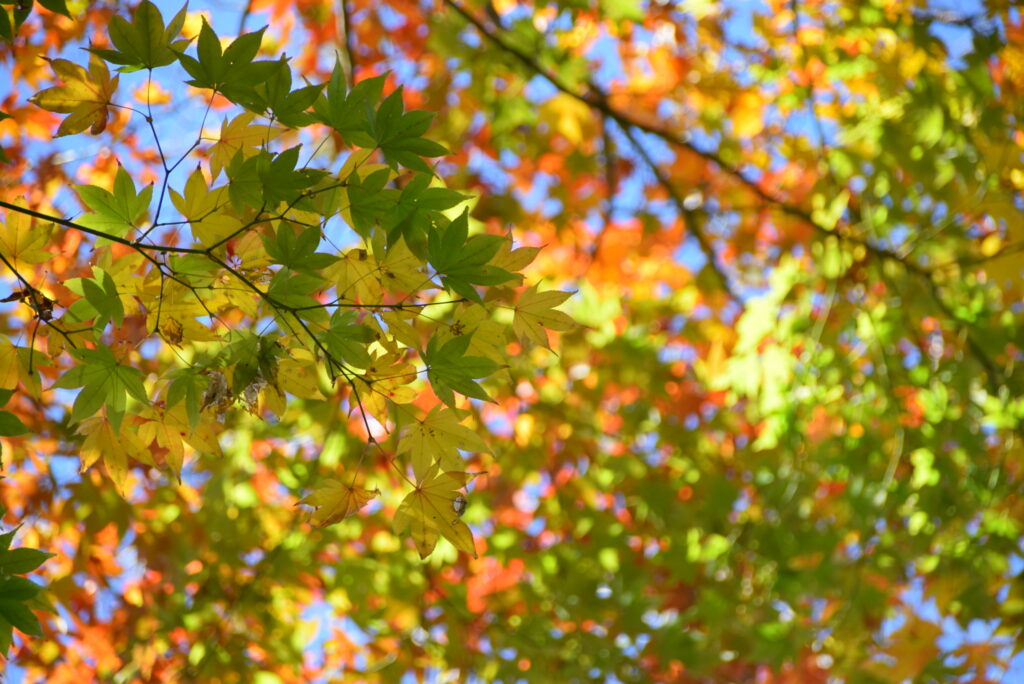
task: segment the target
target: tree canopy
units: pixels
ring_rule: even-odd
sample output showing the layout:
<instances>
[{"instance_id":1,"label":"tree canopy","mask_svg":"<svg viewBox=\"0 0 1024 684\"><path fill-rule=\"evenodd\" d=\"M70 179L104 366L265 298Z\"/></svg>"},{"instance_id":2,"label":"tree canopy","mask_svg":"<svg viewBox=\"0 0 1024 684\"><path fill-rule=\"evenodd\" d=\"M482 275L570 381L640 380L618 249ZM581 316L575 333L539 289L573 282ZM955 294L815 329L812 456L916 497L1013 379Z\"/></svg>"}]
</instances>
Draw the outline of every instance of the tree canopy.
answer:
<instances>
[{"instance_id":1,"label":"tree canopy","mask_svg":"<svg viewBox=\"0 0 1024 684\"><path fill-rule=\"evenodd\" d=\"M1010 3L885 0L514 2L510 0L255 0L206 6L44 0L0 4L0 272L0 505L0 649L14 681L218 682L427 681L999 681L1024 643L1022 249L1024 245L1024 15Z\"/></svg>"}]
</instances>

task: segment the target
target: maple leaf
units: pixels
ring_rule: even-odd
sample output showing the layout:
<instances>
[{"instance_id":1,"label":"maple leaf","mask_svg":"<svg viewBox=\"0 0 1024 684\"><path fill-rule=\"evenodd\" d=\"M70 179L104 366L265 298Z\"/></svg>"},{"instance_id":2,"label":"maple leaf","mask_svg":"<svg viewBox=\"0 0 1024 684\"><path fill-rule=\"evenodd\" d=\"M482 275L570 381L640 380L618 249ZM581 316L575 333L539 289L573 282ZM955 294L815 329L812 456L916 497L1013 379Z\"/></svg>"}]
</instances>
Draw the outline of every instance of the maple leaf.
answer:
<instances>
[{"instance_id":1,"label":"maple leaf","mask_svg":"<svg viewBox=\"0 0 1024 684\"><path fill-rule=\"evenodd\" d=\"M489 358L465 355L472 337L464 335L449 340L441 344L438 338L431 338L422 356L427 366L427 374L436 394L449 406L454 406L455 401L453 391L457 391L465 396L494 402L492 398L476 380L489 376L497 370L498 365Z\"/></svg>"},{"instance_id":2,"label":"maple leaf","mask_svg":"<svg viewBox=\"0 0 1024 684\"><path fill-rule=\"evenodd\" d=\"M178 53L187 47L188 41L173 41L180 32L186 19L187 5L181 8L168 26L164 26L162 16L158 8L148 0L144 0L135 8L132 23L117 15L112 16L109 27L109 35L115 49L91 49L90 51L115 64L124 65L121 70L126 72L144 68L151 69L172 64L177 58Z\"/></svg>"},{"instance_id":3,"label":"maple leaf","mask_svg":"<svg viewBox=\"0 0 1024 684\"><path fill-rule=\"evenodd\" d=\"M419 376L414 366L407 362L399 353L389 353L381 356L371 355L371 365L363 376L367 383L369 392L360 387L360 397L363 409L377 420L383 422L387 419L389 402L400 404L412 402L419 393L408 385Z\"/></svg>"},{"instance_id":4,"label":"maple leaf","mask_svg":"<svg viewBox=\"0 0 1024 684\"><path fill-rule=\"evenodd\" d=\"M79 422L93 415L105 405L109 419L115 430L120 429L127 403L128 394L144 405L149 401L143 381L143 375L138 369L120 364L109 347L102 346L95 349L76 349L71 353L81 364L71 368L54 383L52 389L67 389L82 388L75 400L71 412L71 422Z\"/></svg>"},{"instance_id":5,"label":"maple leaf","mask_svg":"<svg viewBox=\"0 0 1024 684\"><path fill-rule=\"evenodd\" d=\"M167 464L179 481L185 455L183 439L186 435L185 427L172 420L168 420L169 416L166 412L156 412L154 419L144 422L139 428L139 437L148 447L154 443L167 450L165 458Z\"/></svg>"},{"instance_id":6,"label":"maple leaf","mask_svg":"<svg viewBox=\"0 0 1024 684\"><path fill-rule=\"evenodd\" d=\"M186 181L182 194L170 188L170 194L173 205L189 221L193 234L198 241L207 246L212 246L233 235L237 234L242 226L241 220L220 210L227 203L228 189L226 185L214 188L208 187L201 170L197 168Z\"/></svg>"},{"instance_id":7,"label":"maple leaf","mask_svg":"<svg viewBox=\"0 0 1024 684\"><path fill-rule=\"evenodd\" d=\"M410 311L400 310L398 311L387 311L380 315L381 320L387 325L387 333L393 340L401 343L411 348L418 348L421 343L421 337L413 324L417 314ZM384 331L378 326L378 330Z\"/></svg>"},{"instance_id":8,"label":"maple leaf","mask_svg":"<svg viewBox=\"0 0 1024 684\"><path fill-rule=\"evenodd\" d=\"M383 288L392 292L413 292L428 286L433 286L431 279L424 276L421 267L422 262L411 252L403 239L399 240L389 248L383 260L378 263L378 268L380 283Z\"/></svg>"},{"instance_id":9,"label":"maple leaf","mask_svg":"<svg viewBox=\"0 0 1024 684\"><path fill-rule=\"evenodd\" d=\"M324 400L323 395L318 388L316 364L311 355L307 353L293 358L285 358L280 360L278 366L278 381L281 390L302 398L316 400Z\"/></svg>"},{"instance_id":10,"label":"maple leaf","mask_svg":"<svg viewBox=\"0 0 1024 684\"><path fill-rule=\"evenodd\" d=\"M322 527L336 523L345 518L354 515L372 499L380 495L380 489L370 490L352 485L347 485L337 480L327 479L321 487L299 501L298 504L308 505L315 509L310 516L310 523L316 527Z\"/></svg>"},{"instance_id":11,"label":"maple leaf","mask_svg":"<svg viewBox=\"0 0 1024 684\"><path fill-rule=\"evenodd\" d=\"M368 367L372 362L367 349L367 344L373 341L374 337L373 331L365 326L356 323L356 312L352 311L343 312L339 310L331 318L331 326L318 337L326 348L335 358L362 368Z\"/></svg>"},{"instance_id":12,"label":"maple leaf","mask_svg":"<svg viewBox=\"0 0 1024 684\"><path fill-rule=\"evenodd\" d=\"M458 549L477 558L473 536L468 526L460 518L465 499L459 491L480 473L454 472L439 472L440 464L436 463L427 469L423 478L419 479L415 489L406 496L396 511L394 519L394 529L399 535L408 529L421 558L425 558L434 550L439 534L443 536Z\"/></svg>"},{"instance_id":13,"label":"maple leaf","mask_svg":"<svg viewBox=\"0 0 1024 684\"><path fill-rule=\"evenodd\" d=\"M13 389L17 388L19 380L19 371L18 348L13 345L7 337L0 335L0 390Z\"/></svg>"},{"instance_id":14,"label":"maple leaf","mask_svg":"<svg viewBox=\"0 0 1024 684\"><path fill-rule=\"evenodd\" d=\"M50 240L54 224L37 224L33 218L13 211L9 211L4 224L0 225L0 253L7 257L15 268L29 264L41 263L50 259L55 255L45 249ZM22 199L17 199L14 203L20 207L27 207L27 203Z\"/></svg>"},{"instance_id":15,"label":"maple leaf","mask_svg":"<svg viewBox=\"0 0 1024 684\"><path fill-rule=\"evenodd\" d=\"M526 338L546 348L550 348L545 329L560 331L566 331L575 327L575 322L565 313L553 309L575 293L558 291L538 292L536 283L520 296L515 306L515 313L513 321L513 330L520 339Z\"/></svg>"},{"instance_id":16,"label":"maple leaf","mask_svg":"<svg viewBox=\"0 0 1024 684\"><path fill-rule=\"evenodd\" d=\"M112 192L100 187L85 185L76 186L76 190L82 200L94 212L85 214L78 219L81 224L116 235L122 236L133 229L146 212L150 203L154 186L149 185L137 192L132 178L123 167L119 167L115 177Z\"/></svg>"},{"instance_id":17,"label":"maple leaf","mask_svg":"<svg viewBox=\"0 0 1024 684\"><path fill-rule=\"evenodd\" d=\"M110 478L123 495L126 482L130 457L149 465L155 465L148 450L148 444L129 430L114 426L108 418L96 416L82 421L76 432L86 437L81 449L81 468L83 472L102 459Z\"/></svg>"},{"instance_id":18,"label":"maple leaf","mask_svg":"<svg viewBox=\"0 0 1024 684\"><path fill-rule=\"evenodd\" d=\"M467 348L467 354L487 358L502 366L506 363L504 348L507 342L506 327L490 318L490 314L485 307L475 304L468 304L462 309L453 314L451 325L444 328L435 335L442 343L459 336L469 336L471 340Z\"/></svg>"},{"instance_id":19,"label":"maple leaf","mask_svg":"<svg viewBox=\"0 0 1024 684\"><path fill-rule=\"evenodd\" d=\"M488 263L493 266L510 273L521 281L524 277L517 272L522 270L532 263L542 248L538 247L524 247L514 248L514 242L511 237L507 237L502 241L501 246L496 254Z\"/></svg>"},{"instance_id":20,"label":"maple leaf","mask_svg":"<svg viewBox=\"0 0 1024 684\"><path fill-rule=\"evenodd\" d=\"M111 98L118 85L119 77L110 78L108 67L99 57L91 55L88 70L67 60L60 59L48 60L57 78L63 81L63 85L55 86L36 93L28 100L38 106L51 112L71 114L60 125L56 133L57 137L78 133L89 129L92 134L97 135L105 129L108 121Z\"/></svg>"},{"instance_id":21,"label":"maple leaf","mask_svg":"<svg viewBox=\"0 0 1024 684\"><path fill-rule=\"evenodd\" d=\"M436 405L425 418L405 427L402 432L397 450L398 454L409 453L416 478L422 480L431 467L438 461L444 469L453 470L461 466L462 462L459 451L491 452L479 434L459 423L459 419L454 411Z\"/></svg>"},{"instance_id":22,"label":"maple leaf","mask_svg":"<svg viewBox=\"0 0 1024 684\"><path fill-rule=\"evenodd\" d=\"M469 219L468 210L462 213L443 230L433 230L428 237L429 262L440 277L445 288L464 297L478 302L482 301L474 286L480 285L496 285L516 279L514 275L489 263L498 253L506 239L501 236L486 234L468 236Z\"/></svg>"},{"instance_id":23,"label":"maple leaf","mask_svg":"<svg viewBox=\"0 0 1024 684\"><path fill-rule=\"evenodd\" d=\"M43 588L27 578L4 576L0 573L0 654L6 656L11 644L11 629L16 628L26 635L42 636L43 632L38 619L29 607ZM29 549L16 549L13 553L20 551L29 551ZM18 563L23 558L16 558Z\"/></svg>"},{"instance_id":24,"label":"maple leaf","mask_svg":"<svg viewBox=\"0 0 1024 684\"><path fill-rule=\"evenodd\" d=\"M378 270L377 260L363 248L350 250L340 255L340 259L331 266L324 270L324 276L329 278L333 281L340 300L353 302L357 300L366 303L378 303L382 299L379 284L375 274Z\"/></svg>"},{"instance_id":25,"label":"maple leaf","mask_svg":"<svg viewBox=\"0 0 1024 684\"><path fill-rule=\"evenodd\" d=\"M74 302L68 309L68 319L80 321L94 319L94 330L101 332L109 322L119 325L124 321L125 309L114 278L100 267L93 267L94 278L81 278L69 279L65 284L71 291L81 294L83 298Z\"/></svg>"},{"instance_id":26,"label":"maple leaf","mask_svg":"<svg viewBox=\"0 0 1024 684\"><path fill-rule=\"evenodd\" d=\"M217 178L222 170L229 164L236 153L240 152L245 156L249 156L255 153L270 141L280 136L286 130L279 127L267 124L252 124L257 115L246 111L228 122L226 118L222 123L220 134L218 140L210 149L210 169L213 179Z\"/></svg>"}]
</instances>

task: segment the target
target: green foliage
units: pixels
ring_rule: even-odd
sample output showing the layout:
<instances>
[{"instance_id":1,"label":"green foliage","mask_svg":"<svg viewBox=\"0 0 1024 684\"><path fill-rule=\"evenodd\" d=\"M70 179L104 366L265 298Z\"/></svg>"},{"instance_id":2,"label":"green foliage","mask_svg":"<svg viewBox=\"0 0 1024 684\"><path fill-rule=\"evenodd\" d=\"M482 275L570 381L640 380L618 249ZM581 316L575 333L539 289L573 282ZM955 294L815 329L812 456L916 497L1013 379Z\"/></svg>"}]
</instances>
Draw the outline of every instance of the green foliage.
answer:
<instances>
[{"instance_id":1,"label":"green foliage","mask_svg":"<svg viewBox=\"0 0 1024 684\"><path fill-rule=\"evenodd\" d=\"M15 628L26 635L35 636L43 636L42 628L32 609L46 609L47 605L40 596L43 587L24 577L20 576L34 571L54 554L30 548L10 548L13 538L19 529L15 529L0 535L0 655L6 658L12 642L12 633ZM7 512L0 507L0 514Z\"/></svg>"},{"instance_id":2,"label":"green foliage","mask_svg":"<svg viewBox=\"0 0 1024 684\"><path fill-rule=\"evenodd\" d=\"M79 422L104 408L112 426L118 430L127 409L129 396L144 404L148 402L148 395L139 369L120 364L109 347L100 346L95 349L75 349L71 353L80 364L72 367L52 386L56 389L70 389L81 388L72 407L70 417L73 422Z\"/></svg>"},{"instance_id":3,"label":"green foliage","mask_svg":"<svg viewBox=\"0 0 1024 684\"><path fill-rule=\"evenodd\" d=\"M10 2L0 5L0 40L12 41L19 30L31 14L32 2ZM66 0L37 0L40 6L50 11L70 18L71 16L66 5ZM13 5L10 16L6 5Z\"/></svg>"},{"instance_id":4,"label":"green foliage","mask_svg":"<svg viewBox=\"0 0 1024 684\"><path fill-rule=\"evenodd\" d=\"M82 201L95 213L89 213L79 218L78 223L105 232L118 237L122 237L136 227L136 223L146 214L152 199L153 188L150 184L137 193L133 180L125 169L119 167L112 192L95 186L81 185L75 188Z\"/></svg>"},{"instance_id":5,"label":"green foliage","mask_svg":"<svg viewBox=\"0 0 1024 684\"><path fill-rule=\"evenodd\" d=\"M428 241L428 252L431 265L440 276L445 287L462 296L478 302L482 302L474 286L483 285L498 285L516 278L512 274L488 263L496 256L504 238L497 235L475 235L468 238L468 212L464 211L442 231L436 230L430 233Z\"/></svg>"},{"instance_id":6,"label":"green foliage","mask_svg":"<svg viewBox=\"0 0 1024 684\"><path fill-rule=\"evenodd\" d=\"M207 158L178 188L172 170L205 141L203 132L178 163L169 163L157 138L163 173L153 214L154 183L139 191L127 170L119 166L111 190L95 185L77 185L77 196L92 212L60 225L92 235L99 253L90 277L69 278L64 284L74 297L54 327L66 338L71 363L49 389L79 390L68 417L83 437L83 464L101 460L123 494L133 462L152 466L155 446L173 475L179 476L188 446L201 454L217 447L214 434L237 404L258 416L282 415L293 400L346 402L360 416L369 443L381 448L370 419L390 432L397 427L395 407L412 404L428 386L452 411L425 419L462 445L487 450L483 441L468 439L454 409L471 398L493 401L482 384L508 360L500 337L510 338L511 327L490 319L497 310L511 308L514 290L493 288L523 278L507 268L522 269L537 252L525 249L514 259L506 236L470 233L468 210L451 219L446 213L468 198L443 186L424 159L444 155L447 149L425 137L433 115L405 109L401 87L384 96L385 77L366 79L349 89L338 67L327 84L294 88L288 59L258 60L266 28L239 36L225 48L204 17L194 51L178 35L185 23L184 9L166 27L156 6L144 1L130 23L117 17L108 27L114 49L93 48L90 71L61 60L53 69L76 81L41 92L33 101L52 111L69 113L60 133L102 132L117 84L97 58L122 66L122 72L181 64L194 87L211 90L250 110L225 123ZM406 468L392 463L402 477L431 475L453 499L455 482L469 483L450 447L433 454L406 441L402 452L413 452ZM114 346L112 337L139 323L178 353L156 364L156 384L140 368L132 350ZM336 484L303 501L318 508L317 524L341 521L370 501L369 490ZM304 128L314 131L326 123L351 146L341 168L311 164L308 145L292 144ZM434 521L425 520L411 526L418 551L427 556L439 538ZM343 251L329 241L328 226L346 225L362 238L362 245ZM476 555L472 534L462 523L440 533L463 551ZM472 331L452 318L453 306L470 299L479 306ZM82 331L62 326L91 322L92 346L79 346ZM183 220L161 220L167 194ZM181 246L179 228L188 223L196 243ZM428 515L435 505L406 510L405 518ZM146 113L146 122L156 137L161 123ZM12 241L19 250L29 251L16 228ZM485 329L492 340L472 342ZM213 186L223 170L227 184Z\"/></svg>"},{"instance_id":7,"label":"green foliage","mask_svg":"<svg viewBox=\"0 0 1024 684\"><path fill-rule=\"evenodd\" d=\"M131 23L118 15L112 16L109 28L110 39L116 50L91 48L91 52L114 64L123 65L120 70L126 72L142 69L153 69L174 63L189 41L176 40L185 22L187 6L183 6L165 27L159 8L148 0L144 0L135 8Z\"/></svg>"},{"instance_id":8,"label":"green foliage","mask_svg":"<svg viewBox=\"0 0 1024 684\"><path fill-rule=\"evenodd\" d=\"M424 353L424 359L427 365L427 373L435 391L442 400L451 407L455 406L454 392L458 392L468 397L493 401L481 385L475 380L487 377L497 370L495 362L485 357L466 355L471 339L471 335L463 335L449 340L441 344L434 338L430 340Z\"/></svg>"}]
</instances>

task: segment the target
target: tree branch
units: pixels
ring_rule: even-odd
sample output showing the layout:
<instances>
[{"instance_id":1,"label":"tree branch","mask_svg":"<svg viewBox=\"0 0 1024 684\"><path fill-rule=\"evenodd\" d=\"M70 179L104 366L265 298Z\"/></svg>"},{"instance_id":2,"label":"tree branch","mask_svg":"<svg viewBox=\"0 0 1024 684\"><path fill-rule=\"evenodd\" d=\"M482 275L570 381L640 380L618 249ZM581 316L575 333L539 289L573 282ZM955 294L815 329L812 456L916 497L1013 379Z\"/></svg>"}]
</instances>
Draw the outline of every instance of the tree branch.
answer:
<instances>
[{"instance_id":1,"label":"tree branch","mask_svg":"<svg viewBox=\"0 0 1024 684\"><path fill-rule=\"evenodd\" d=\"M141 243L81 225L73 221L41 212L0 200L0 207L38 219L55 223L71 229L129 247L141 252L149 251L163 253L205 255L207 250L195 248L180 247L150 243Z\"/></svg>"}]
</instances>

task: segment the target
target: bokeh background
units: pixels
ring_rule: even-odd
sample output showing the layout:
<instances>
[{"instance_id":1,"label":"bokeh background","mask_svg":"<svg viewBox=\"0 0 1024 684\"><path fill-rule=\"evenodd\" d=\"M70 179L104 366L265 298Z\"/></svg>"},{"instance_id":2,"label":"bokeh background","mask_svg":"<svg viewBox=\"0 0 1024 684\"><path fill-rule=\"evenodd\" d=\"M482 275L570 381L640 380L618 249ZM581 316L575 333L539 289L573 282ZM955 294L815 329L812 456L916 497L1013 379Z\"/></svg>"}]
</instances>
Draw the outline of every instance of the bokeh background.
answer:
<instances>
[{"instance_id":1,"label":"bokeh background","mask_svg":"<svg viewBox=\"0 0 1024 684\"><path fill-rule=\"evenodd\" d=\"M295 399L277 423L240 413L229 419L216 451L190 453L181 484L137 469L124 499L97 468L79 474L78 442L67 425L68 392L18 397L13 405L34 434L3 441L5 524L23 523L18 542L58 554L39 571L55 607L43 639L17 640L4 667L11 682L601 681L609 682L1022 681L1023 559L1021 537L1022 320L1024 20L1013 2L564 0L550 3L462 0L194 2L183 33L195 37L204 15L224 38L267 25L264 53L290 55L296 79L325 82L337 62L356 80L388 73L388 90L402 85L407 106L438 113L429 135L453 151L437 167L448 186L473 193L472 214L488 230L543 249L528 277L576 293L564 307L580 324L547 349L522 349L513 365L487 385L497 404L474 404L477 423L493 443L495 455L467 454L470 466L488 472L474 483L465 517L479 538L475 561L443 543L426 562L390 528L396 497L387 496L336 526L313 530L296 503L316 481L358 464L368 481L394 490L386 460L365 459L360 421L333 403ZM146 121L122 109L102 136L51 139L59 119L26 101L52 80L44 56L84 61L80 46L105 44L108 18L131 3L71 1L69 20L37 5L14 41L0 46L0 140L7 157L0 194L81 214L72 184L109 184L120 163L142 184L163 174ZM178 66L161 72L148 96L173 157L204 127L214 139L229 107L183 85ZM30 343L26 309L10 302L0 309L0 330L18 346ZM66 263L47 267L69 275L88 262L89 243L63 242ZM124 74L119 97L147 101L145 74ZM156 365L166 351L155 341L141 349ZM167 19L180 7L158 2Z\"/></svg>"}]
</instances>

